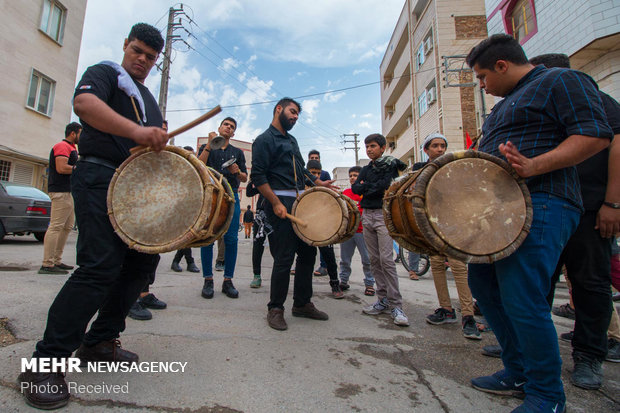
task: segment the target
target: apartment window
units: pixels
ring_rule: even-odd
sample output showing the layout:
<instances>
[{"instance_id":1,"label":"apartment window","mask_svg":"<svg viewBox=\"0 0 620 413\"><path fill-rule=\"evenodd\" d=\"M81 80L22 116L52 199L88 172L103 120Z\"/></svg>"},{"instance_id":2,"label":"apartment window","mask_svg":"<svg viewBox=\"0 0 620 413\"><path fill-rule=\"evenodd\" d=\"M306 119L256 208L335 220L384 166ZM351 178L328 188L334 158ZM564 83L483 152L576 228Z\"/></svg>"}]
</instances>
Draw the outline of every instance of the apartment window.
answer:
<instances>
[{"instance_id":1,"label":"apartment window","mask_svg":"<svg viewBox=\"0 0 620 413\"><path fill-rule=\"evenodd\" d=\"M43 10L41 20L40 29L57 42L62 43L67 10L61 3L55 0L43 0Z\"/></svg>"},{"instance_id":2,"label":"apartment window","mask_svg":"<svg viewBox=\"0 0 620 413\"><path fill-rule=\"evenodd\" d=\"M514 7L506 9L508 10L505 21L507 30L512 36L522 44L534 34L536 33L537 27L533 2L532 0L518 0L512 2Z\"/></svg>"},{"instance_id":3,"label":"apartment window","mask_svg":"<svg viewBox=\"0 0 620 413\"><path fill-rule=\"evenodd\" d=\"M428 109L428 105L427 92L425 89L418 97L418 113L420 118Z\"/></svg>"},{"instance_id":4,"label":"apartment window","mask_svg":"<svg viewBox=\"0 0 620 413\"><path fill-rule=\"evenodd\" d=\"M3 160L0 160L0 181L9 181L11 166L11 162Z\"/></svg>"},{"instance_id":5,"label":"apartment window","mask_svg":"<svg viewBox=\"0 0 620 413\"><path fill-rule=\"evenodd\" d=\"M425 60L424 46L424 42L422 42L418 48L416 54L416 71L420 70L420 69L423 64Z\"/></svg>"},{"instance_id":6,"label":"apartment window","mask_svg":"<svg viewBox=\"0 0 620 413\"><path fill-rule=\"evenodd\" d=\"M33 69L32 71L27 102L26 106L36 111L51 117L55 87L56 82L48 77Z\"/></svg>"},{"instance_id":7,"label":"apartment window","mask_svg":"<svg viewBox=\"0 0 620 413\"><path fill-rule=\"evenodd\" d=\"M434 78L427 86L425 90L419 95L418 100L418 112L420 117L429 109L431 105L435 103L437 99L437 93L436 82Z\"/></svg>"}]
</instances>

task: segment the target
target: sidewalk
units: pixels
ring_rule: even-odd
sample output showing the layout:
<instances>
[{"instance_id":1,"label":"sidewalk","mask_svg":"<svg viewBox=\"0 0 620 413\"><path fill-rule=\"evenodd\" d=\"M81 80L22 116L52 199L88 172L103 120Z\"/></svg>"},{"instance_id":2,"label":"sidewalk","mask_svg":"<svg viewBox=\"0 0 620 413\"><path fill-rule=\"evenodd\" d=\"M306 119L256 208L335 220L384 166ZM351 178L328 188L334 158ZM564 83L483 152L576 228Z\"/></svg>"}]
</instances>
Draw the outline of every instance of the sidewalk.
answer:
<instances>
[{"instance_id":1,"label":"sidewalk","mask_svg":"<svg viewBox=\"0 0 620 413\"><path fill-rule=\"evenodd\" d=\"M343 300L332 300L327 277L315 277L313 302L331 317L327 322L291 317L292 290L286 303L287 332L278 332L268 327L266 321L271 257L266 250L263 262L263 288L251 290L251 243L241 235L235 282L240 294L239 300L229 299L220 292L222 272L215 273L216 294L212 301L201 298L202 276L188 272L176 273L169 269L174 252L163 254L152 293L169 304L167 309L154 312L151 321L127 320L127 329L120 337L124 347L139 354L141 361L166 361L187 362L185 373L69 373L66 380L79 384L128 384L127 394L75 394L63 412L291 412L404 411L427 412L508 412L520 403L518 399L493 396L474 390L468 382L472 377L489 374L501 368L501 361L480 355L481 346L497 343L491 333L483 333L483 341L471 341L462 337L460 325L432 326L423 321L438 305L430 272L418 282L410 281L403 267L398 266L405 311L412 326L403 328L394 325L388 313L375 318L361 314L362 305L373 303L375 298L364 296L360 261L355 257L351 286ZM8 318L19 342L0 347L0 412L35 412L23 402L16 380L22 357L30 357L36 342L42 336L49 306L68 276L60 275L38 275L43 247L31 237L7 237L0 247L0 318ZM611 412L620 410L620 364L604 363L605 381L601 391L583 391L569 384L570 344L560 342L569 412ZM65 263L75 264L75 233L72 233L65 251ZM559 334L572 329L571 321L554 317ZM567 289L558 287L557 303L567 301ZM452 280L450 285L454 306L459 304ZM193 249L194 256L201 268L199 249Z\"/></svg>"}]
</instances>

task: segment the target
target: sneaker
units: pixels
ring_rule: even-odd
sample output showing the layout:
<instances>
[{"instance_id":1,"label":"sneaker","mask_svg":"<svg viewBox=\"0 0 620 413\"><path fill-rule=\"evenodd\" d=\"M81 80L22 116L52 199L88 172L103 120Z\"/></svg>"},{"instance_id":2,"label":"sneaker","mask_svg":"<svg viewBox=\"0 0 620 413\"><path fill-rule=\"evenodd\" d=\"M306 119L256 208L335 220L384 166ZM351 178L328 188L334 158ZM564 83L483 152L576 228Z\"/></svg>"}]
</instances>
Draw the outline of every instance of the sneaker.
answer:
<instances>
[{"instance_id":1,"label":"sneaker","mask_svg":"<svg viewBox=\"0 0 620 413\"><path fill-rule=\"evenodd\" d=\"M347 282L342 282L341 280L340 285L340 289L343 291L349 290L350 286Z\"/></svg>"},{"instance_id":2,"label":"sneaker","mask_svg":"<svg viewBox=\"0 0 620 413\"><path fill-rule=\"evenodd\" d=\"M237 289L234 286L231 279L225 279L222 285L222 292L230 298L237 298L239 297L239 293Z\"/></svg>"},{"instance_id":3,"label":"sneaker","mask_svg":"<svg viewBox=\"0 0 620 413\"><path fill-rule=\"evenodd\" d=\"M314 276L327 276L328 274L327 269L323 267L319 267L320 268L316 268L318 269L314 271Z\"/></svg>"},{"instance_id":4,"label":"sneaker","mask_svg":"<svg viewBox=\"0 0 620 413\"><path fill-rule=\"evenodd\" d=\"M605 360L608 361L617 363L620 362L620 341L617 340L609 337L608 342L608 352L606 357Z\"/></svg>"},{"instance_id":5,"label":"sneaker","mask_svg":"<svg viewBox=\"0 0 620 413\"><path fill-rule=\"evenodd\" d=\"M497 345L488 345L483 347L481 351L483 355L490 357L499 358L501 358L501 355L502 351L501 346Z\"/></svg>"},{"instance_id":6,"label":"sneaker","mask_svg":"<svg viewBox=\"0 0 620 413\"><path fill-rule=\"evenodd\" d=\"M600 388L602 384L603 371L602 370L602 362L597 359L578 354L573 356L574 362L574 370L570 378L572 384L578 387L589 390L596 390Z\"/></svg>"},{"instance_id":7,"label":"sneaker","mask_svg":"<svg viewBox=\"0 0 620 413\"><path fill-rule=\"evenodd\" d=\"M450 311L445 309L442 307L435 310L434 314L428 315L425 320L430 324L437 325L449 323L456 323L457 321L455 310Z\"/></svg>"},{"instance_id":8,"label":"sneaker","mask_svg":"<svg viewBox=\"0 0 620 413\"><path fill-rule=\"evenodd\" d=\"M261 276L259 275L254 275L254 277L250 284L250 287L253 288L260 288L262 283Z\"/></svg>"},{"instance_id":9,"label":"sneaker","mask_svg":"<svg viewBox=\"0 0 620 413\"><path fill-rule=\"evenodd\" d=\"M481 340L482 338L474 317L470 315L463 317L462 325L463 327L463 334L465 338L476 340Z\"/></svg>"},{"instance_id":10,"label":"sneaker","mask_svg":"<svg viewBox=\"0 0 620 413\"><path fill-rule=\"evenodd\" d=\"M199 273L200 271L200 270L196 265L196 264L192 262L192 263L187 264L187 270L190 272L195 273Z\"/></svg>"},{"instance_id":11,"label":"sneaker","mask_svg":"<svg viewBox=\"0 0 620 413\"><path fill-rule=\"evenodd\" d=\"M168 306L167 305L166 303L160 300L151 293L150 293L145 296L140 298L139 298L138 302L144 307L152 309L158 309L156 310L164 309Z\"/></svg>"},{"instance_id":12,"label":"sneaker","mask_svg":"<svg viewBox=\"0 0 620 413\"><path fill-rule=\"evenodd\" d=\"M148 320L152 319L152 313L146 308L137 300L132 306L129 311L128 316L133 319L138 320Z\"/></svg>"},{"instance_id":13,"label":"sneaker","mask_svg":"<svg viewBox=\"0 0 620 413\"><path fill-rule=\"evenodd\" d=\"M224 271L225 267L225 263L220 261L216 261L215 268L216 271Z\"/></svg>"},{"instance_id":14,"label":"sneaker","mask_svg":"<svg viewBox=\"0 0 620 413\"><path fill-rule=\"evenodd\" d=\"M75 267L62 263L58 264L56 264L55 267L60 269L63 270L71 270Z\"/></svg>"},{"instance_id":15,"label":"sneaker","mask_svg":"<svg viewBox=\"0 0 620 413\"><path fill-rule=\"evenodd\" d=\"M552 401L541 399L535 396L529 395L525 397L525 398L522 404L516 408L510 413L562 413L566 412L565 403L561 402Z\"/></svg>"},{"instance_id":16,"label":"sneaker","mask_svg":"<svg viewBox=\"0 0 620 413\"><path fill-rule=\"evenodd\" d=\"M389 304L387 298L383 297L385 298L377 300L373 305L372 305L365 307L362 309L363 313L370 315L378 315L389 311Z\"/></svg>"},{"instance_id":17,"label":"sneaker","mask_svg":"<svg viewBox=\"0 0 620 413\"><path fill-rule=\"evenodd\" d=\"M571 331L567 333L563 333L559 336L562 341L565 341L571 343L574 335L574 331Z\"/></svg>"},{"instance_id":18,"label":"sneaker","mask_svg":"<svg viewBox=\"0 0 620 413\"><path fill-rule=\"evenodd\" d=\"M391 310L391 317L393 318L394 324L401 326L409 326L409 321L407 317L401 308L396 307Z\"/></svg>"},{"instance_id":19,"label":"sneaker","mask_svg":"<svg viewBox=\"0 0 620 413\"><path fill-rule=\"evenodd\" d=\"M338 280L334 280L336 281L330 281L330 284L333 298L337 299L341 299L344 298L344 294L340 288L340 284Z\"/></svg>"},{"instance_id":20,"label":"sneaker","mask_svg":"<svg viewBox=\"0 0 620 413\"><path fill-rule=\"evenodd\" d=\"M47 267L43 266L39 269L38 274L68 274L68 271L66 270L61 269L55 266L51 267Z\"/></svg>"},{"instance_id":21,"label":"sneaker","mask_svg":"<svg viewBox=\"0 0 620 413\"><path fill-rule=\"evenodd\" d=\"M552 310L553 314L558 316L570 319L575 320L575 309L571 308L569 303L566 303L566 304L558 306L554 306Z\"/></svg>"},{"instance_id":22,"label":"sneaker","mask_svg":"<svg viewBox=\"0 0 620 413\"><path fill-rule=\"evenodd\" d=\"M171 265L171 269L176 272L182 272L182 269L179 262L173 261Z\"/></svg>"},{"instance_id":23,"label":"sneaker","mask_svg":"<svg viewBox=\"0 0 620 413\"><path fill-rule=\"evenodd\" d=\"M506 395L518 397L523 396L524 392L523 388L526 381L525 379L518 379L507 374L506 370L501 370L490 376L484 376L472 379L471 382L472 386L477 389L485 392L500 395Z\"/></svg>"},{"instance_id":24,"label":"sneaker","mask_svg":"<svg viewBox=\"0 0 620 413\"><path fill-rule=\"evenodd\" d=\"M205 279L201 294L203 298L209 299L213 298L214 294L214 284L212 279Z\"/></svg>"}]
</instances>

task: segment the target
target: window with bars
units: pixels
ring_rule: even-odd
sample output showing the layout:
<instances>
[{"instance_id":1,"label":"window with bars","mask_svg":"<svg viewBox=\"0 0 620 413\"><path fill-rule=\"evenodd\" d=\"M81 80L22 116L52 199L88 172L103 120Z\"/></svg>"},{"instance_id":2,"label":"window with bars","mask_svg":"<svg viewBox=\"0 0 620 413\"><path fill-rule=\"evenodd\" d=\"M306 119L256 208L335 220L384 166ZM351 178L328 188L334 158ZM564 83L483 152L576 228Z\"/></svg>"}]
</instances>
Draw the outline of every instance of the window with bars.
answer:
<instances>
[{"instance_id":1,"label":"window with bars","mask_svg":"<svg viewBox=\"0 0 620 413\"><path fill-rule=\"evenodd\" d=\"M61 3L55 0L43 0L43 8L41 20L40 29L55 41L61 44L63 39L67 10Z\"/></svg>"},{"instance_id":2,"label":"window with bars","mask_svg":"<svg viewBox=\"0 0 620 413\"><path fill-rule=\"evenodd\" d=\"M11 162L4 160L0 160L0 181L9 181L10 175L11 166Z\"/></svg>"},{"instance_id":3,"label":"window with bars","mask_svg":"<svg viewBox=\"0 0 620 413\"><path fill-rule=\"evenodd\" d=\"M32 71L31 78L26 106L36 111L51 117L54 95L56 82L50 78L33 69Z\"/></svg>"}]
</instances>

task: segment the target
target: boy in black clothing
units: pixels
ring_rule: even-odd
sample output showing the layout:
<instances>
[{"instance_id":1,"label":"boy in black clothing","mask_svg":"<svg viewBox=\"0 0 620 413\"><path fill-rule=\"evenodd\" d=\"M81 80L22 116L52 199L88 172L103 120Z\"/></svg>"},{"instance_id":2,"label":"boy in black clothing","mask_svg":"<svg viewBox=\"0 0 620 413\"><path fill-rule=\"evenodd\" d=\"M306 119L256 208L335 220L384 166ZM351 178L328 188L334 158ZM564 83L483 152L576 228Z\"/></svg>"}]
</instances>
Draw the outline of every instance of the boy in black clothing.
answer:
<instances>
[{"instance_id":1,"label":"boy in black clothing","mask_svg":"<svg viewBox=\"0 0 620 413\"><path fill-rule=\"evenodd\" d=\"M406 165L400 160L390 156L383 156L386 146L386 138L380 134L372 134L365 138L366 150L371 162L362 169L352 188L353 193L363 196L360 204L363 209L362 220L364 239L370 256L372 272L376 281L378 299L376 303L363 309L364 314L375 315L390 311L395 324L402 326L409 326L408 319L402 309L402 298L400 293L395 264L392 255L392 241L384 221L382 210L383 196L394 178L399 177L399 171L406 169Z\"/></svg>"}]
</instances>

